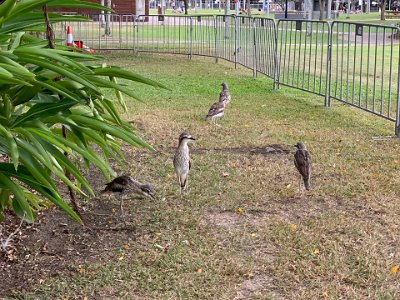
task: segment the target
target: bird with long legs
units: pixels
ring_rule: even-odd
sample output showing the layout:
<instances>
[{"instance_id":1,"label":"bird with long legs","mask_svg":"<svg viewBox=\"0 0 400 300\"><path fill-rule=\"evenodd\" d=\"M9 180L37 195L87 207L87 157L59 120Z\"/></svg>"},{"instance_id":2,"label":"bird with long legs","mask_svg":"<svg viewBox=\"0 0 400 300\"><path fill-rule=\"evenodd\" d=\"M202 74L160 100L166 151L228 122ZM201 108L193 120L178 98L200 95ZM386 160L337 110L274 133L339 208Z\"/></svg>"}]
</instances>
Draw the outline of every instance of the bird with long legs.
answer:
<instances>
[{"instance_id":1,"label":"bird with long legs","mask_svg":"<svg viewBox=\"0 0 400 300\"><path fill-rule=\"evenodd\" d=\"M311 168L312 164L312 158L305 145L303 142L299 142L293 146L297 148L297 149L294 155L294 163L301 176L303 180L305 189L308 190L310 189ZM299 193L301 190L301 182L299 182Z\"/></svg>"},{"instance_id":2,"label":"bird with long legs","mask_svg":"<svg viewBox=\"0 0 400 300\"><path fill-rule=\"evenodd\" d=\"M105 184L106 186L102 193L110 192L115 193L120 193L120 205L121 215L123 219L125 226L126 224L123 207L123 195L130 193L136 194L137 196L144 197L148 197L155 200L155 190L151 185L147 183L143 184L138 181L133 177L129 175L122 175L117 177L110 182Z\"/></svg>"},{"instance_id":3,"label":"bird with long legs","mask_svg":"<svg viewBox=\"0 0 400 300\"><path fill-rule=\"evenodd\" d=\"M188 185L188 178L189 172L191 168L191 163L189 151L188 143L195 140L190 133L183 132L179 137L179 142L174 157L173 162L176 174L177 175L180 187L180 193L182 197L182 192L186 190Z\"/></svg>"},{"instance_id":4,"label":"bird with long legs","mask_svg":"<svg viewBox=\"0 0 400 300\"><path fill-rule=\"evenodd\" d=\"M225 106L224 102L219 102L221 101L214 103L210 108L208 113L206 117L206 121L210 121L211 120L214 125L220 127L222 126L217 123L217 121L218 119L224 116Z\"/></svg>"},{"instance_id":5,"label":"bird with long legs","mask_svg":"<svg viewBox=\"0 0 400 300\"><path fill-rule=\"evenodd\" d=\"M220 93L219 97L219 101L212 104L206 117L206 121L207 121L211 120L214 125L220 127L222 126L217 123L218 119L223 117L224 115L226 106L231 102L231 95L229 91L228 85L224 82L220 85L222 86L222 90Z\"/></svg>"}]
</instances>

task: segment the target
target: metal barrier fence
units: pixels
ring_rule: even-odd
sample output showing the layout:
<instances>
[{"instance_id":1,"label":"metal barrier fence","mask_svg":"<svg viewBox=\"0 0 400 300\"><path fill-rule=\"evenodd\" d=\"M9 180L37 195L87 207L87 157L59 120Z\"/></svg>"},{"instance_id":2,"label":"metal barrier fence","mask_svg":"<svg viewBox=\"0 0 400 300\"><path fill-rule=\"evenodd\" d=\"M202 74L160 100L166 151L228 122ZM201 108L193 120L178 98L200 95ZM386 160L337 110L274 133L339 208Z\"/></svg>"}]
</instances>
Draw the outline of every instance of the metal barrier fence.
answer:
<instances>
[{"instance_id":1,"label":"metal barrier fence","mask_svg":"<svg viewBox=\"0 0 400 300\"><path fill-rule=\"evenodd\" d=\"M277 26L277 33L278 39L277 43L278 63L279 67L277 71L278 75L276 79L279 87L280 84L293 87L320 95L325 96L325 104L328 104L329 92L328 82L329 58L329 46L330 28L329 23L318 21L279 20Z\"/></svg>"},{"instance_id":2,"label":"metal barrier fence","mask_svg":"<svg viewBox=\"0 0 400 300\"><path fill-rule=\"evenodd\" d=\"M399 91L399 37L398 28L387 26L369 25L345 22L338 22L334 21L332 25L331 45L332 45L330 79L331 90L330 97L343 102L370 112L395 122L398 115L396 112L399 99L398 95Z\"/></svg>"},{"instance_id":3,"label":"metal barrier fence","mask_svg":"<svg viewBox=\"0 0 400 300\"><path fill-rule=\"evenodd\" d=\"M96 50L133 50L139 52L153 52L208 56L226 60L252 69L255 76L260 73L273 78L276 88L282 85L325 96L325 106L331 106L332 99L357 107L394 122L396 135L400 137L400 79L399 75L400 69L400 33L397 27L335 21L331 23L320 21L298 20L280 20L276 22L271 19L236 16L210 15L195 16L169 15L149 15L143 16L107 14L90 16L94 22L71 22L75 40L82 40L87 46ZM54 26L56 37L64 37L67 23L58 23Z\"/></svg>"}]
</instances>

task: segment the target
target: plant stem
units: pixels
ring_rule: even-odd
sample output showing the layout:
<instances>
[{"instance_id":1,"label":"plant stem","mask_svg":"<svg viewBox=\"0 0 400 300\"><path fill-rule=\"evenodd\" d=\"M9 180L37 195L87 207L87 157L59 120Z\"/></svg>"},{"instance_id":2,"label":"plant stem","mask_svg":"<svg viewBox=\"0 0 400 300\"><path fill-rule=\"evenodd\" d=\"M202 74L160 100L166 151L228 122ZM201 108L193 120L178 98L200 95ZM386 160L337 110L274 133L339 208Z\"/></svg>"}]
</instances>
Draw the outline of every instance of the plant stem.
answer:
<instances>
[{"instance_id":1,"label":"plant stem","mask_svg":"<svg viewBox=\"0 0 400 300\"><path fill-rule=\"evenodd\" d=\"M54 33L50 23L47 10L47 6L45 5L44 4L43 9L46 26L46 37L48 41L48 47L55 50ZM82 221L85 226L85 224L84 219L81 214L76 200L75 194L73 190L69 185L68 189L72 206L73 210L75 211ZM66 128L63 124L62 127L62 134L65 140L66 138L67 140L67 135L68 133ZM65 170L65 174L68 179L71 180L74 178L72 176L68 170ZM64 152L64 156L68 158L68 154L65 150ZM61 80L62 77L58 77L54 80L56 81Z\"/></svg>"}]
</instances>

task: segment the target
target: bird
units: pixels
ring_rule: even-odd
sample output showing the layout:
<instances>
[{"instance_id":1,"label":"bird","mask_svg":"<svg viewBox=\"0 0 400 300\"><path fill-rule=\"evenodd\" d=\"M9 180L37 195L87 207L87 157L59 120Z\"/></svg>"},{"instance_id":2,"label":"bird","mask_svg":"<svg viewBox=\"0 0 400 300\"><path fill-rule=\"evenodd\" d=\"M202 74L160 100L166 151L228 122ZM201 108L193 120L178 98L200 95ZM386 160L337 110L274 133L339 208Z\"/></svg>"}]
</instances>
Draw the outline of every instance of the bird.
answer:
<instances>
[{"instance_id":1,"label":"bird","mask_svg":"<svg viewBox=\"0 0 400 300\"><path fill-rule=\"evenodd\" d=\"M123 200L122 193L134 193L140 196L148 197L155 200L155 190L151 185L147 183L143 184L138 181L133 177L129 175L122 175L117 177L110 182L105 184L106 186L102 193L110 192L115 193L120 193L121 197L120 200L120 206L121 214L125 224L126 224L124 216L123 205Z\"/></svg>"},{"instance_id":2,"label":"bird","mask_svg":"<svg viewBox=\"0 0 400 300\"><path fill-rule=\"evenodd\" d=\"M191 164L189 152L188 142L196 140L190 133L184 132L179 136L178 148L176 150L173 161L174 166L178 179L180 187L181 196L183 191L185 191L188 185L188 175L191 168Z\"/></svg>"},{"instance_id":3,"label":"bird","mask_svg":"<svg viewBox=\"0 0 400 300\"><path fill-rule=\"evenodd\" d=\"M206 121L207 121L211 120L213 124L217 126L222 126L218 124L217 123L217 119L223 117L224 115L225 107L225 103L220 101L215 103L210 107L210 108L208 113L206 117Z\"/></svg>"},{"instance_id":4,"label":"bird","mask_svg":"<svg viewBox=\"0 0 400 300\"><path fill-rule=\"evenodd\" d=\"M231 102L231 96L227 83L223 82L222 81L221 87L222 85L222 91L220 93L219 102L223 102L225 106Z\"/></svg>"},{"instance_id":5,"label":"bird","mask_svg":"<svg viewBox=\"0 0 400 300\"><path fill-rule=\"evenodd\" d=\"M293 146L297 148L297 149L294 155L294 163L296 167L303 179L305 188L307 190L311 189L310 188L310 182L311 172L312 158L305 145L303 142L299 142ZM299 191L300 189L300 183L299 185Z\"/></svg>"}]
</instances>

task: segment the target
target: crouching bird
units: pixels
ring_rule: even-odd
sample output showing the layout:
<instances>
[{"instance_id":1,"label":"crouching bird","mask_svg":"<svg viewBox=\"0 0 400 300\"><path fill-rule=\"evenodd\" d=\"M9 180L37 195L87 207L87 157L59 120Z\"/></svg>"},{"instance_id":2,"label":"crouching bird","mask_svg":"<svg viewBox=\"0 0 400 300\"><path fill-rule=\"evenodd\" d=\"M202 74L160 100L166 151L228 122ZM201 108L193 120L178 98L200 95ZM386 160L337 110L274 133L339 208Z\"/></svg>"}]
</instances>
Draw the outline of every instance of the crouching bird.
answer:
<instances>
[{"instance_id":1,"label":"crouching bird","mask_svg":"<svg viewBox=\"0 0 400 300\"><path fill-rule=\"evenodd\" d=\"M186 190L188 183L188 176L191 165L190 157L189 152L188 142L195 140L190 133L183 132L179 137L179 142L175 154L173 161L174 166L179 182L181 195L182 195L182 191Z\"/></svg>"},{"instance_id":2,"label":"crouching bird","mask_svg":"<svg viewBox=\"0 0 400 300\"><path fill-rule=\"evenodd\" d=\"M138 181L133 177L129 175L123 175L117 177L110 182L105 184L106 186L102 193L110 192L115 193L120 193L120 206L121 214L125 224L126 224L124 216L123 205L123 194L132 193L136 194L136 195L144 197L148 197L155 200L155 190L151 185L147 183L143 184Z\"/></svg>"},{"instance_id":3,"label":"crouching bird","mask_svg":"<svg viewBox=\"0 0 400 300\"><path fill-rule=\"evenodd\" d=\"M311 172L312 158L305 145L303 142L299 142L293 146L297 148L297 149L294 155L294 163L296 167L303 179L305 188L307 190L311 189L310 188L310 182ZM300 183L299 185L299 191L300 189Z\"/></svg>"}]
</instances>

